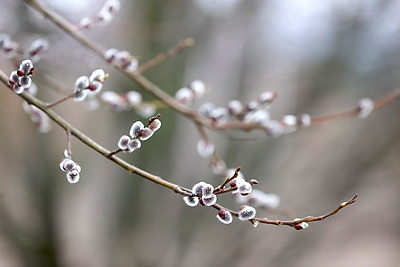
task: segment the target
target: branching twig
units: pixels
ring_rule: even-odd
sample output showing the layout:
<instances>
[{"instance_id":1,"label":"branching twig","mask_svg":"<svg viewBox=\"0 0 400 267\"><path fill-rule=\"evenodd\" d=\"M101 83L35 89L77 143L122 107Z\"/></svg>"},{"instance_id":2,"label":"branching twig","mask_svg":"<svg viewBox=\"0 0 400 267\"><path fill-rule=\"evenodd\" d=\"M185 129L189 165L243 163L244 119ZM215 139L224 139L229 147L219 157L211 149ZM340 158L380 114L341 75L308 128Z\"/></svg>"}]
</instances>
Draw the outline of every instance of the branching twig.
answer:
<instances>
[{"instance_id":1,"label":"branching twig","mask_svg":"<svg viewBox=\"0 0 400 267\"><path fill-rule=\"evenodd\" d=\"M97 55L106 61L104 57L104 50L98 46L88 38L81 32L77 30L75 26L71 23L67 21L61 16L55 12L51 10L39 2L35 0L22 0L42 14L48 19L59 27L66 32L66 33L91 50ZM197 113L174 99L174 98L170 96L161 89L139 73L140 72L129 72L115 65L114 65L118 70L126 75L138 84L145 90L149 92L166 103L170 107L176 110L180 113L186 116L200 121L206 124L205 120L198 116Z\"/></svg>"},{"instance_id":2,"label":"branching twig","mask_svg":"<svg viewBox=\"0 0 400 267\"><path fill-rule=\"evenodd\" d=\"M199 115L197 111L190 108L184 105L166 93L160 88L151 82L137 71L135 72L129 72L117 66L115 66L118 70L126 75L144 89L163 101L168 106L195 122L212 129L221 130L241 130L245 131L258 130L266 131L263 126L256 123L247 123L238 121L215 124L209 119ZM76 29L75 25L67 21L62 17L36 0L23 0L63 30L69 35L74 38L86 47L93 51L104 60L106 61L103 55L104 50L98 46L88 38L81 32ZM349 110L335 114L312 118L311 125L317 125L328 122L357 115L358 108ZM400 91L395 91L374 102L374 109L380 108L399 98L400 98Z\"/></svg>"},{"instance_id":3,"label":"branching twig","mask_svg":"<svg viewBox=\"0 0 400 267\"><path fill-rule=\"evenodd\" d=\"M60 116L52 110L43 102L25 92L19 95L30 104L35 106L48 115L51 120L52 120L67 132L68 146L68 153L71 153L70 142L70 135L74 136L83 143L103 156L129 172L130 173L134 173L144 178L162 186L168 188L181 195L186 196L193 196L191 190L170 182L126 162L115 155L120 150L116 150L111 152L75 128L67 122ZM345 207L355 202L357 195L350 200L351 201L344 202L336 209L324 215L316 217L310 216L301 219L289 221L273 220L269 220L266 218L254 218L249 221L255 226L260 223L279 225L286 225L294 227L303 222L311 222L323 220L337 213ZM230 192L237 188L224 189L225 186L231 181L239 175L240 168L237 168L235 172L231 177L227 177L223 183L218 187L216 189L215 193L220 194ZM232 213L232 215L237 217L239 213L235 211L226 208L217 203L211 206L219 210L223 209L228 210ZM9 86L8 78L6 74L0 70L0 80L7 86ZM148 120L151 122L160 117L160 113Z\"/></svg>"},{"instance_id":4,"label":"branching twig","mask_svg":"<svg viewBox=\"0 0 400 267\"><path fill-rule=\"evenodd\" d=\"M110 160L130 173L134 173L142 177L172 190L176 192L185 191L191 191L188 189L182 188L179 186L165 180L160 177L147 172L135 166L130 164L118 157L114 155L109 156L111 152L81 132L71 125L55 112L47 107L46 103L41 101L27 93L24 92L18 96L20 96L30 104L34 105L45 113L57 124L66 131L70 131L71 135L75 136L78 139L83 143L97 152ZM0 71L0 78L3 83L8 87L8 77L4 72Z\"/></svg>"},{"instance_id":5,"label":"branching twig","mask_svg":"<svg viewBox=\"0 0 400 267\"><path fill-rule=\"evenodd\" d=\"M51 108L59 104L68 100L69 99L73 98L75 95L75 93L71 94L55 101L51 103L48 103L47 106L49 108Z\"/></svg>"},{"instance_id":6,"label":"branching twig","mask_svg":"<svg viewBox=\"0 0 400 267\"><path fill-rule=\"evenodd\" d=\"M305 222L305 223L312 222L321 221L336 214L344 208L354 203L359 195L355 195L353 198L348 201L342 203L335 209L331 211L324 215L318 216L309 216L299 219L282 221L284 220L270 220L266 218L260 218L256 217L249 221L255 226L257 226L259 222L260 223L269 224L273 225L280 226L284 225L294 227L299 224ZM212 206L218 210L225 209L225 210L229 210L233 216L238 217L239 213L235 211L227 209L219 204L216 204Z\"/></svg>"}]
</instances>

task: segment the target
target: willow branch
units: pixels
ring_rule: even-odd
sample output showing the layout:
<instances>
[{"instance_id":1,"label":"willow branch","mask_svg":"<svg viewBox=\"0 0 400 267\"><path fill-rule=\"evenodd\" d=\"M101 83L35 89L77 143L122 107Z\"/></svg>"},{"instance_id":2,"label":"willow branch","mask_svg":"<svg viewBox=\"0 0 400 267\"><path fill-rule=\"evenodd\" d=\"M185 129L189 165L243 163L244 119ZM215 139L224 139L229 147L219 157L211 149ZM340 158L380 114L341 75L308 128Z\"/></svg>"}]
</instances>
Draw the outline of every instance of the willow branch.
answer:
<instances>
[{"instance_id":1,"label":"willow branch","mask_svg":"<svg viewBox=\"0 0 400 267\"><path fill-rule=\"evenodd\" d=\"M106 158L110 160L130 173L133 173L162 186L170 189L178 193L185 195L182 191L190 191L182 187L173 183L167 181L158 176L157 176L128 163L120 158L114 155L109 156L111 152L90 138L74 127L66 121L59 115L51 109L47 107L47 104L43 102L31 95L25 92L19 95L19 96L25 100L30 104L35 106L41 110L49 116L49 118L57 124L66 131L70 131L70 133L83 143ZM6 74L0 70L0 78L3 83L8 87L8 78Z\"/></svg>"},{"instance_id":2,"label":"willow branch","mask_svg":"<svg viewBox=\"0 0 400 267\"><path fill-rule=\"evenodd\" d=\"M105 148L78 130L62 118L62 117L52 110L43 102L31 95L25 92L18 95L30 104L35 106L41 110L49 116L49 118L67 132L68 146L68 151L70 154L70 135L74 136L87 146L113 162L127 171L131 174L134 173L152 182L160 185L166 188L170 189L176 193L186 196L192 196L191 190L165 180L158 176L157 176L128 163L115 155L115 151L110 151ZM278 225L285 225L294 227L298 224L304 222L310 222L321 221L338 213L342 209L354 203L358 195L355 195L351 200L342 203L334 210L324 215L315 217L313 216L308 216L304 218L290 221L274 220L270 220L266 218L254 218L249 221L255 226L259 223ZM224 209L230 211L232 215L238 217L238 212L226 208L217 203L212 206L218 210ZM6 74L0 70L0 79L5 86L9 87L8 78ZM233 176L226 179L224 183L217 188L222 189L231 180L235 178L240 170L240 168L238 168ZM222 190L218 193L226 193L232 190Z\"/></svg>"}]
</instances>

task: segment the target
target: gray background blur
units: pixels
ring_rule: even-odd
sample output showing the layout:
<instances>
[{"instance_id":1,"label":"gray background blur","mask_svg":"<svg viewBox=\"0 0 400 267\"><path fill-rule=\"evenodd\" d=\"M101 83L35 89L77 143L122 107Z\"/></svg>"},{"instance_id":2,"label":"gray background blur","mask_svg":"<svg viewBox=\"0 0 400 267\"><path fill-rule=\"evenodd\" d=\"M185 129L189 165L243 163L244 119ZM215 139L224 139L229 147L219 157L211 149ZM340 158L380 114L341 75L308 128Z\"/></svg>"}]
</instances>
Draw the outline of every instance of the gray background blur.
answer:
<instances>
[{"instance_id":1,"label":"gray background blur","mask_svg":"<svg viewBox=\"0 0 400 267\"><path fill-rule=\"evenodd\" d=\"M0 84L0 266L307 266L396 266L400 260L400 136L399 102L395 102L364 120L354 118L303 130L278 138L269 138L260 133L233 133L234 137L254 140L240 141L228 138L225 134L210 133L219 153L231 168L241 166L246 177L258 179L261 183L257 188L279 194L283 205L294 209L299 217L323 214L358 193L359 201L336 216L300 232L287 227L261 225L255 228L236 219L229 227L216 221L214 209L186 207L179 195L123 171L73 139L73 157L83 168L80 182L70 186L58 166L65 148L65 133L55 126L50 134L39 134L21 107L22 101ZM212 86L212 91L198 102L210 101L222 106L232 99L249 101L265 90L277 91L279 96L270 112L276 119L283 115L307 113L317 116L353 107L363 97L377 98L388 93L400 85L400 1L313 0L293 1L273 0L257 1L221 0L173 1L139 0L122 2L122 10L110 25L87 31L87 35L102 46L128 50L142 62L167 49L183 38L194 37L196 45L178 56L146 73L147 77L171 94L192 80L201 79ZM37 65L38 70L72 88L76 77L90 74L95 68L103 68L111 74L103 89L122 92L139 88L20 1L1 0L0 32L5 32L24 46L37 37L47 37L52 48ZM207 160L199 157L196 151L197 133L189 120L169 110L162 110L163 128L136 153L122 156L130 162L170 181L188 187L201 180L217 184L224 178L211 174ZM91 112L78 103L68 102L54 108L75 126L109 149L115 148L117 139L128 130L132 122L140 118L133 112L114 113L104 108ZM104 1L53 1L44 1L72 22L78 22L82 17L96 14ZM51 101L61 96L37 80L40 99ZM6 58L0 57L0 68L8 73L14 68ZM226 195L221 201L231 208L238 208ZM261 217L283 218L272 214L259 212ZM146 100L152 100L151 96L144 94Z\"/></svg>"}]
</instances>

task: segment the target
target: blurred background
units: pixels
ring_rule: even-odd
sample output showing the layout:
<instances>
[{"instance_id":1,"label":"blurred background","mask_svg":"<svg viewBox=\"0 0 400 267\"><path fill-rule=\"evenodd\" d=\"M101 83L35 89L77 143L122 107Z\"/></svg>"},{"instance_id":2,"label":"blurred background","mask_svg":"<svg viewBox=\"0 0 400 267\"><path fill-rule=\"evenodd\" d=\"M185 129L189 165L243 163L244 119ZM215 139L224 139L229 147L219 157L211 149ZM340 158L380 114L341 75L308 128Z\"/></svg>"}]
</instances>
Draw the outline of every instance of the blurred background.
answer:
<instances>
[{"instance_id":1,"label":"blurred background","mask_svg":"<svg viewBox=\"0 0 400 267\"><path fill-rule=\"evenodd\" d=\"M50 133L40 134L22 108L22 100L0 84L0 266L338 266L396 266L400 260L400 211L398 207L400 200L400 104L396 102L376 112L366 119L351 118L321 126L308 128L277 138L270 138L259 132L209 133L219 154L231 168L241 167L246 178L257 178L261 183L255 188L280 195L282 206L292 208L298 217L324 214L358 193L358 202L335 216L301 231L286 227L260 225L256 228L237 220L227 226L217 221L215 209L186 206L179 195L124 171L73 139L73 159L82 166L81 179L77 184L69 184L58 166L66 146L66 134L54 124ZM286 114L308 113L317 116L355 107L359 99L366 97L374 99L389 93L400 85L400 3L396 1L374 0L304 0L298 1L276 0L177 0L167 1L147 0L121 1L122 9L110 24L83 32L101 46L127 50L144 62L186 37L194 37L196 46L145 73L146 77L172 95L180 88L199 78L213 89L193 106L209 101L222 107L234 98L245 103L255 99L262 92L270 90L279 94L271 110L272 117L278 118ZM72 89L77 77L90 74L94 69L103 68L110 74L102 89L123 92L141 89L21 1L0 0L3 12L0 18L0 32L8 34L24 48L38 37L46 37L51 45L48 53L35 65L37 71ZM122 155L128 162L187 188L201 180L217 185L225 178L212 173L208 161L197 154L196 145L199 138L193 123L174 111L161 109L163 128L136 153ZM103 107L91 112L83 104L70 101L53 109L83 132L109 149L114 149L120 136L126 133L133 122L141 118L134 111L114 112ZM105 1L41 0L74 24L86 16L95 16ZM65 95L55 92L44 80L35 80L40 100L51 101ZM7 73L16 68L6 57L0 56L0 69ZM222 203L235 210L239 206L227 195L220 198ZM286 219L278 215L259 210L258 216ZM146 101L153 97L143 92Z\"/></svg>"}]
</instances>

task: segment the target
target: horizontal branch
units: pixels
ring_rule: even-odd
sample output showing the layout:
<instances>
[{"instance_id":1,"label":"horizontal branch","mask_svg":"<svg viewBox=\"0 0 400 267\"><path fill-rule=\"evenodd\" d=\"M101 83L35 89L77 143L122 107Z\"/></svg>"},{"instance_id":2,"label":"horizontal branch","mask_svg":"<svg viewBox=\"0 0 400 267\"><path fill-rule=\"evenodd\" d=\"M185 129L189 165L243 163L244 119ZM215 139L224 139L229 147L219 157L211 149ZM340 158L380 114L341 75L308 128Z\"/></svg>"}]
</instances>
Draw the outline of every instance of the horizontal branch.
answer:
<instances>
[{"instance_id":1,"label":"horizontal branch","mask_svg":"<svg viewBox=\"0 0 400 267\"><path fill-rule=\"evenodd\" d=\"M183 49L183 48L192 44L191 38L183 40L175 47L166 52L161 54L148 62L135 72L129 72L119 66L113 65L117 69L139 85L143 89L163 101L166 105L192 120L194 122L214 130L242 130L244 131L259 130L265 131L265 127L256 123L249 123L238 121L230 121L225 123L215 124L211 119L201 116L197 111L186 106L172 97L159 87L154 84L140 73L164 60L170 55L174 55ZM36 0L22 0L42 14L49 20L55 24L69 35L94 52L106 62L108 63L104 56L104 50L93 42L80 31L71 23L55 12L51 10ZM318 125L358 115L358 108L356 108L341 112L323 116L311 118L311 125ZM400 91L397 90L379 99L374 102L374 110L384 106L399 98L400 98Z\"/></svg>"},{"instance_id":2,"label":"horizontal branch","mask_svg":"<svg viewBox=\"0 0 400 267\"><path fill-rule=\"evenodd\" d=\"M191 190L165 180L158 176L152 174L133 165L128 163L115 155L115 152L108 150L78 130L66 121L58 114L48 107L48 105L28 93L24 92L18 95L30 104L35 106L47 114L52 121L53 121L69 134L74 136L83 143L106 158L110 160L130 173L134 173L152 182L160 185L184 196L192 196ZM274 220L270 220L266 218L254 218L249 221L255 226L259 223L278 225L285 225L294 227L303 222L309 222L320 221L334 215L347 206L355 202L357 195L350 200L351 201L344 202L336 209L324 215L316 217L310 216L300 219L290 221ZM0 79L2 83L8 87L10 86L7 75L2 71L0 69ZM238 217L238 212L225 208L217 203L211 206L219 210L223 209L228 210L235 216ZM230 177L232 179L236 177L240 169L237 169L234 176ZM226 180L220 187L221 189L230 180ZM220 193L230 192L232 190L226 190Z\"/></svg>"}]
</instances>

